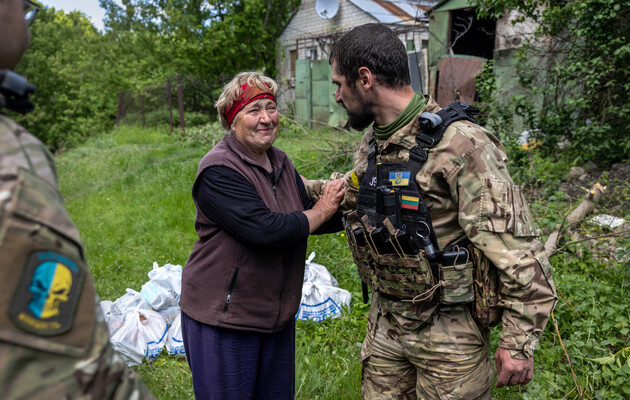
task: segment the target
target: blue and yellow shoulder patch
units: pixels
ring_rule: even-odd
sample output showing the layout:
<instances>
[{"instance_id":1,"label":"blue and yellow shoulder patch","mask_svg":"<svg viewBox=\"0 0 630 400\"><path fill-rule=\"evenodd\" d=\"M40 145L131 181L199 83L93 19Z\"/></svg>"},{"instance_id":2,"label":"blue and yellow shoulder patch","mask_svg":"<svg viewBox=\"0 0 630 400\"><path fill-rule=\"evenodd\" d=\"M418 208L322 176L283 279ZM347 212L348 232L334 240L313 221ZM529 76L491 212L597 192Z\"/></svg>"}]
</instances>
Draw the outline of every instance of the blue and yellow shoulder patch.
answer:
<instances>
[{"instance_id":1,"label":"blue and yellow shoulder patch","mask_svg":"<svg viewBox=\"0 0 630 400\"><path fill-rule=\"evenodd\" d=\"M396 171L394 172L389 172L389 180L392 186L409 186L410 176L410 171Z\"/></svg>"},{"instance_id":2,"label":"blue and yellow shoulder patch","mask_svg":"<svg viewBox=\"0 0 630 400\"><path fill-rule=\"evenodd\" d=\"M64 333L71 329L81 293L85 272L77 263L66 257L52 251L38 251L30 254L27 260L21 280L13 297L9 310L9 314L14 323L23 330L36 334L46 336L56 335Z\"/></svg>"}]
</instances>

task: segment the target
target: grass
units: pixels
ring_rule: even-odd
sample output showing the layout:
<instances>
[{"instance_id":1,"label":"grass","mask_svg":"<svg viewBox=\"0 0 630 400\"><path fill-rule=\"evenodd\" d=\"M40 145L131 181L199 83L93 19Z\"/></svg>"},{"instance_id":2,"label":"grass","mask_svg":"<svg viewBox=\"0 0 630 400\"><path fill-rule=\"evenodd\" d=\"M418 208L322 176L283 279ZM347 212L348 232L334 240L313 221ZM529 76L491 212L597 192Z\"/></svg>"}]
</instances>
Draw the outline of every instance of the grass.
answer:
<instances>
[{"instance_id":1,"label":"grass","mask_svg":"<svg viewBox=\"0 0 630 400\"><path fill-rule=\"evenodd\" d=\"M85 253L101 299L114 300L124 294L126 288L139 290L154 262L184 265L196 238L193 225L195 212L191 196L191 189L199 160L221 136L219 128L192 130L191 137L169 136L167 127L150 128L122 127L56 157L60 183L69 213L80 230L85 247ZM577 384L587 399L623 399L630 394L630 366L623 350L628 347L630 311L627 301L630 282L630 265L611 261L606 263L592 257L588 249L578 252L578 245L552 258L555 282L562 295L554 313L561 336L556 334L553 322L549 323L536 356L535 380L526 387L493 389L495 399L573 399L578 394L571 370L575 371ZM316 251L315 262L326 266L342 287L352 293L351 310L339 318L318 323L298 322L296 336L296 399L359 399L361 367L359 352L366 328L368 307L362 303L359 280L344 236L340 233L310 237L307 252ZM325 178L334 170L343 171L350 166L349 151L360 138L340 131L306 132L288 125L276 144L290 155L300 173L308 177ZM158 399L193 399L190 371L185 360L163 355L153 363L134 367ZM541 228L551 228L571 206L561 194L553 191L548 197L534 202L531 207ZM619 251L627 253L630 240L619 241ZM500 329L495 328L492 335L493 351L496 347ZM616 354L612 362L607 364L595 360ZM564 348L571 359L571 365L567 362ZM630 215L616 215L629 220Z\"/></svg>"}]
</instances>

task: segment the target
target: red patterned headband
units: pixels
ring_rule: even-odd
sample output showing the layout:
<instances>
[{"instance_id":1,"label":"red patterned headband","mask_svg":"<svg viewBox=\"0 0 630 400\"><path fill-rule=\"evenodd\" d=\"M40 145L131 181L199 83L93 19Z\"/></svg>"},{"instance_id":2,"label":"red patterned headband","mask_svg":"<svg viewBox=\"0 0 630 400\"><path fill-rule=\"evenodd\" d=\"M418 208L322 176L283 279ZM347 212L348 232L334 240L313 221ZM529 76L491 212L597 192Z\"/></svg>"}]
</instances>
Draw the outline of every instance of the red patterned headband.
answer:
<instances>
[{"instance_id":1,"label":"red patterned headband","mask_svg":"<svg viewBox=\"0 0 630 400\"><path fill-rule=\"evenodd\" d=\"M246 83L241 86L242 92L240 98L235 101L231 106L227 108L226 112L226 116L228 127L232 122L236 115L248 104L253 101L262 98L272 99L275 103L276 101L275 97L268 86L268 90L263 90L255 86L250 86Z\"/></svg>"}]
</instances>

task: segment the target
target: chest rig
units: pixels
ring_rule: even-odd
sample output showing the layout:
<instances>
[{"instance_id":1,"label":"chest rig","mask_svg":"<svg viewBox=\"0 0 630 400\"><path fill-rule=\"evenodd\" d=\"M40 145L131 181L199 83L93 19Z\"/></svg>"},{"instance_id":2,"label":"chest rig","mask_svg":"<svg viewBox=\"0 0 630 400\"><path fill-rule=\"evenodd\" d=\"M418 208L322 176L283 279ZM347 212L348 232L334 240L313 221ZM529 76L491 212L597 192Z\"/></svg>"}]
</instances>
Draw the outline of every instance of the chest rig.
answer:
<instances>
[{"instance_id":1,"label":"chest rig","mask_svg":"<svg viewBox=\"0 0 630 400\"><path fill-rule=\"evenodd\" d=\"M450 124L457 121L466 120L477 123L473 116L480 112L474 107L456 102L435 113L424 112L418 118L420 129L416 136L416 145L410 149L408 163L382 163L378 161L379 157L374 134L369 142L368 161L366 172L360 184L356 213L347 215L345 222L348 238L358 270L364 285L364 301L367 296L367 288L400 299L428 300L432 297L437 281L443 279L439 266L467 258L467 253L460 258L459 250L452 252L440 251L429 212L415 178L427 159L429 149L438 144Z\"/></svg>"}]
</instances>

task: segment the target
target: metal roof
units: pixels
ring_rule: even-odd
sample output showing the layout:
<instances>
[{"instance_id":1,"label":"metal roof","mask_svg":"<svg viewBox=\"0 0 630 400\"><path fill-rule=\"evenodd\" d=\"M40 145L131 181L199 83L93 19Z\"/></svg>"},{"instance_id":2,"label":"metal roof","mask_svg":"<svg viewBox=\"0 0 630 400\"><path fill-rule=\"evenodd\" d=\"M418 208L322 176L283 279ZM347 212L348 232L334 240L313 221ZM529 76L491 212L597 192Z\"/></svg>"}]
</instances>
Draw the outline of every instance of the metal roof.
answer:
<instances>
[{"instance_id":1,"label":"metal roof","mask_svg":"<svg viewBox=\"0 0 630 400\"><path fill-rule=\"evenodd\" d=\"M379 21L386 24L411 25L420 21L426 21L427 17L426 12L438 2L434 1L421 0L417 1L409 0L348 0L353 4Z\"/></svg>"}]
</instances>

